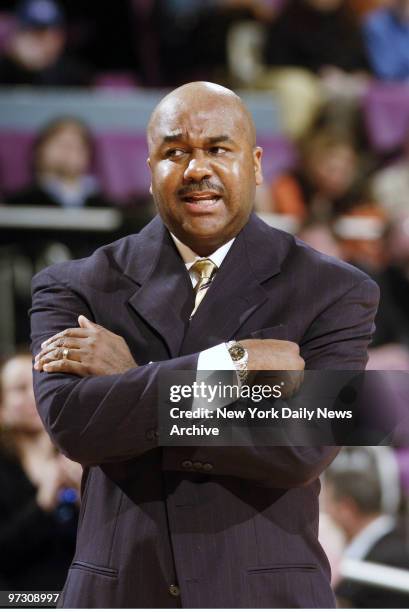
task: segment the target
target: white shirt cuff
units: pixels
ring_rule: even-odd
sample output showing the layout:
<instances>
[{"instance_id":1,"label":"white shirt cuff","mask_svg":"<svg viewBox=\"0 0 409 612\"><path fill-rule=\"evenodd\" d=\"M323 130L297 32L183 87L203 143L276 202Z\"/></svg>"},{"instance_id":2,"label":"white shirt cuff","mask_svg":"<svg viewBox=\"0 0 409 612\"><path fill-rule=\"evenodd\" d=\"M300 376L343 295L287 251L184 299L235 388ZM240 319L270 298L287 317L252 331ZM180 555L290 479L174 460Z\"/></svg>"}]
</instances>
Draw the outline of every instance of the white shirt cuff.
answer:
<instances>
[{"instance_id":1,"label":"white shirt cuff","mask_svg":"<svg viewBox=\"0 0 409 612\"><path fill-rule=\"evenodd\" d=\"M217 370L235 370L235 366L225 343L220 344L200 352L198 360L197 371L206 370L210 371Z\"/></svg>"}]
</instances>

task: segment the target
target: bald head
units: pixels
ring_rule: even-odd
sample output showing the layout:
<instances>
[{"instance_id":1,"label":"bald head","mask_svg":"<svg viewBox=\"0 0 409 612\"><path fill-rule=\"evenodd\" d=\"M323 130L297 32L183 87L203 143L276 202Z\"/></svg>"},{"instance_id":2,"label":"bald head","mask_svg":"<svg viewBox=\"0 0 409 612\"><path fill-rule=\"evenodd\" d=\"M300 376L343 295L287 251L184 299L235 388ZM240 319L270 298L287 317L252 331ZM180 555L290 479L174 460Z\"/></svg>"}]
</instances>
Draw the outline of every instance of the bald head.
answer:
<instances>
[{"instance_id":1,"label":"bald head","mask_svg":"<svg viewBox=\"0 0 409 612\"><path fill-rule=\"evenodd\" d=\"M206 113L214 112L218 114L220 128L222 132L224 125L229 126L233 120L238 123L246 135L247 143L253 148L256 144L256 130L252 116L240 97L231 90L220 85L208 82L190 82L172 91L161 100L154 110L148 123L147 134L149 149L162 131L164 124L168 125L174 121L176 126L176 120L180 113L190 113L194 122L195 115L199 117Z\"/></svg>"}]
</instances>

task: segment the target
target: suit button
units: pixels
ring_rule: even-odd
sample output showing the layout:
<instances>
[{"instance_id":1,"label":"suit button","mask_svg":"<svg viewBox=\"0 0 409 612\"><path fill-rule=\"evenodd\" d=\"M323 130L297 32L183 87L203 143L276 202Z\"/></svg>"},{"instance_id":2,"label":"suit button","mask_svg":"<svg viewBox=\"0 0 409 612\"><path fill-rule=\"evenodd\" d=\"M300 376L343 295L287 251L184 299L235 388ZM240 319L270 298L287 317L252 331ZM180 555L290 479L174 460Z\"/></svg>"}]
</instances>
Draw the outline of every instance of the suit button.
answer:
<instances>
[{"instance_id":1,"label":"suit button","mask_svg":"<svg viewBox=\"0 0 409 612\"><path fill-rule=\"evenodd\" d=\"M193 464L193 468L196 470L201 470L203 467L203 463L199 461L195 461Z\"/></svg>"},{"instance_id":2,"label":"suit button","mask_svg":"<svg viewBox=\"0 0 409 612\"><path fill-rule=\"evenodd\" d=\"M186 460L181 463L183 464L181 464L184 469L191 469L193 465L192 461L188 460Z\"/></svg>"},{"instance_id":3,"label":"suit button","mask_svg":"<svg viewBox=\"0 0 409 612\"><path fill-rule=\"evenodd\" d=\"M178 586L173 584L169 586L169 592L172 596L176 597L180 596L180 590Z\"/></svg>"},{"instance_id":4,"label":"suit button","mask_svg":"<svg viewBox=\"0 0 409 612\"><path fill-rule=\"evenodd\" d=\"M205 463L203 466L203 470L207 472L211 471L212 470L214 466L210 463Z\"/></svg>"},{"instance_id":5,"label":"suit button","mask_svg":"<svg viewBox=\"0 0 409 612\"><path fill-rule=\"evenodd\" d=\"M146 434L146 438L148 441L152 441L155 440L155 433L156 433L154 429L149 429L148 431L147 429L145 436Z\"/></svg>"}]
</instances>

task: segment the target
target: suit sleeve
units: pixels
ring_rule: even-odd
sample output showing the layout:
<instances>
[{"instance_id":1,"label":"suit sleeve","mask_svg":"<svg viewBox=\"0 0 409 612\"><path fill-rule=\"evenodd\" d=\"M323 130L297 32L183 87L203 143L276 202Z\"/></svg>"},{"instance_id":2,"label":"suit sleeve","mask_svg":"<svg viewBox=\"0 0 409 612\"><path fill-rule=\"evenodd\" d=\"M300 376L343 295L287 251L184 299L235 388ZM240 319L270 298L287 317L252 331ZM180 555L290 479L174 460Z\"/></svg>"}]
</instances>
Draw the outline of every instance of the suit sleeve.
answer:
<instances>
[{"instance_id":1,"label":"suit sleeve","mask_svg":"<svg viewBox=\"0 0 409 612\"><path fill-rule=\"evenodd\" d=\"M310 326L300 343L301 354L305 361L307 370L364 370L368 359L367 349L375 330L374 322L379 300L379 289L377 284L369 278L365 278L346 292L343 296L334 301L319 314Z\"/></svg>"},{"instance_id":2,"label":"suit sleeve","mask_svg":"<svg viewBox=\"0 0 409 612\"><path fill-rule=\"evenodd\" d=\"M53 441L66 456L84 465L94 465L125 460L138 456L157 446L156 432L158 428L158 383L161 372L176 370L191 370L194 377L197 366L197 354L130 369L124 374L104 376L91 376L83 378L65 373L34 372L34 390L38 409L43 422ZM81 296L52 276L50 272L44 270L33 279L33 302L31 311L32 355L39 353L42 341L67 328L78 327L77 318L81 313L93 320L91 311Z\"/></svg>"},{"instance_id":3,"label":"suit sleeve","mask_svg":"<svg viewBox=\"0 0 409 612\"><path fill-rule=\"evenodd\" d=\"M182 469L188 459L189 470L194 469L194 465L207 464L207 470L212 474L236 476L257 481L260 485L284 488L304 486L315 480L337 455L339 448L331 446L302 447L289 445L285 447L211 447L166 449L164 455L165 469ZM314 370L364 370L367 359L367 348L374 331L374 320L379 298L379 289L371 279L365 278L331 303L317 316L305 335L301 343L301 353L306 362L306 369Z\"/></svg>"}]
</instances>

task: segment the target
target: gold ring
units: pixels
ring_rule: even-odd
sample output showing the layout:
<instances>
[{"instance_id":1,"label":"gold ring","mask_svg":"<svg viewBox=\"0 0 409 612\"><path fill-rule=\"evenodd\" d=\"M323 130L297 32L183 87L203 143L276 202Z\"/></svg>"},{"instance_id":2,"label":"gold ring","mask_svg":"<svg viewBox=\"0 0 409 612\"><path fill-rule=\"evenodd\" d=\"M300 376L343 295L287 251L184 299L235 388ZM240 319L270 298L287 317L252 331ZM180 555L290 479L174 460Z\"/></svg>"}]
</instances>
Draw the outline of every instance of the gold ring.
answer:
<instances>
[{"instance_id":1,"label":"gold ring","mask_svg":"<svg viewBox=\"0 0 409 612\"><path fill-rule=\"evenodd\" d=\"M68 348L64 348L62 352L63 359L65 360L69 359L69 350Z\"/></svg>"}]
</instances>

